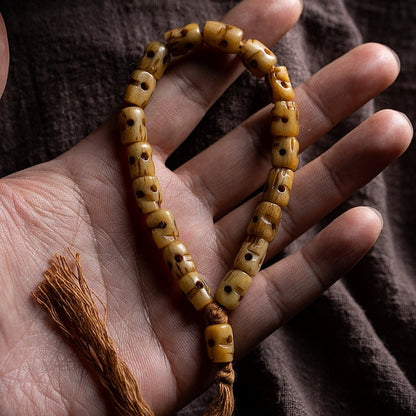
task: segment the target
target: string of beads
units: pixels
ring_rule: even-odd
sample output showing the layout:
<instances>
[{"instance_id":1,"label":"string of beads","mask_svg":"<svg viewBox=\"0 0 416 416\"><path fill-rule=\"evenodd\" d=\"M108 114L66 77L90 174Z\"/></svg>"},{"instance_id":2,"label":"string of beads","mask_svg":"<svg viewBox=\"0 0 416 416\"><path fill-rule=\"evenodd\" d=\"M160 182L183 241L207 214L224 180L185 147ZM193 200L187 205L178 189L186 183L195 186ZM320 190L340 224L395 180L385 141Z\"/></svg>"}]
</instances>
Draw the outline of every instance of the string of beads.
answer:
<instances>
[{"instance_id":1,"label":"string of beads","mask_svg":"<svg viewBox=\"0 0 416 416\"><path fill-rule=\"evenodd\" d=\"M230 415L233 410L232 385L234 378L232 367L234 344L232 329L228 322L227 312L236 309L262 265L270 243L275 237L282 215L282 210L288 203L294 175L293 171L297 168L299 144L296 138L299 132L298 109L294 100L294 93L286 67L276 66L277 58L267 47L257 40L243 40L243 31L237 27L214 21L206 21L202 33L197 23L191 23L181 28L176 28L165 33L165 43L154 41L148 44L135 70L131 73L124 95L124 105L119 114L119 121L122 144L126 146L127 160L137 207L144 216L155 244L161 250L163 258L181 290L197 311L205 312L207 323L205 337L209 358L219 366L216 381L220 388L219 397L207 414ZM262 200L257 205L247 227L246 238L236 256L232 268L226 275L213 296L206 282L196 269L195 264L185 244L179 240L179 234L172 212L161 207L162 199L159 183L152 158L152 148L148 142L144 109L149 101L158 81L164 73L171 57L184 55L200 47L203 43L229 54L237 54L248 70L256 77L264 77L270 90L274 107L271 114L272 166L268 174ZM225 392L220 389L225 386Z\"/></svg>"}]
</instances>

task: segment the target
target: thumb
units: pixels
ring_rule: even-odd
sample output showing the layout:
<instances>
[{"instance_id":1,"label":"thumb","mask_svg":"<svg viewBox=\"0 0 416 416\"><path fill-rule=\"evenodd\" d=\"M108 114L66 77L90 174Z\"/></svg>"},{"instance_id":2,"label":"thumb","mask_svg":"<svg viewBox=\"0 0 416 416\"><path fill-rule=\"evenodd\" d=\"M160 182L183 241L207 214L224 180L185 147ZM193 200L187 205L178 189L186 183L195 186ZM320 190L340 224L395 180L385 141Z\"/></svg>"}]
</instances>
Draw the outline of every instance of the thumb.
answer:
<instances>
[{"instance_id":1,"label":"thumb","mask_svg":"<svg viewBox=\"0 0 416 416\"><path fill-rule=\"evenodd\" d=\"M6 26L3 18L0 13L0 98L4 91L6 84L8 74L9 66L9 51Z\"/></svg>"}]
</instances>

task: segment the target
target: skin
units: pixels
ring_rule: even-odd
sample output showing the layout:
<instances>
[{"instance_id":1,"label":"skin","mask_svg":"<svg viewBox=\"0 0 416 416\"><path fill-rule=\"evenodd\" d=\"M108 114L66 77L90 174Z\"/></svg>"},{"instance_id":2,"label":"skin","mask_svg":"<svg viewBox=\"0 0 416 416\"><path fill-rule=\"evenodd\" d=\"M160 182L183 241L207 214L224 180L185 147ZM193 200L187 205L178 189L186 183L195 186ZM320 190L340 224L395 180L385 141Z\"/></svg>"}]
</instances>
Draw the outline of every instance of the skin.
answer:
<instances>
[{"instance_id":1,"label":"skin","mask_svg":"<svg viewBox=\"0 0 416 416\"><path fill-rule=\"evenodd\" d=\"M201 392L212 380L212 367L206 358L202 337L203 325L201 318L169 281L147 233L135 210L117 138L117 125L113 117L72 149L54 160L0 179L0 280L0 414L111 415L105 394L71 347L61 336L46 314L31 298L31 292L39 282L55 250L63 254L66 246L80 254L88 284L101 298L107 309L108 328L120 353L137 377L144 398L158 415L171 414ZM228 57L205 62L197 57L187 59L172 68L159 83L146 112L149 137L166 207L174 212L181 236L213 291L231 265L256 201L240 202L263 183L270 165L268 153L265 149L268 108L254 115L212 146L172 172L164 164L167 157L185 140L209 107L243 70L238 60ZM309 304L348 270L373 246L382 228L381 216L370 207L356 207L344 213L299 250L264 270L257 276L240 306L232 315L237 360L259 342ZM276 239L270 248L270 255L276 254L363 185L367 183L405 151L412 137L412 129L405 115L391 110L383 110L369 118L319 157L297 171L291 198ZM300 150L311 145L337 123L389 86L399 73L398 60L390 49L378 44L364 44L333 62L295 89L301 116ZM242 28L247 35L271 45L294 25L302 10L298 0L265 1L262 9L256 7L258 0L245 0L227 14L223 20ZM0 87L5 84L8 65L7 39L3 23L0 32ZM222 175L212 175L209 168L214 161L222 170Z\"/></svg>"}]
</instances>

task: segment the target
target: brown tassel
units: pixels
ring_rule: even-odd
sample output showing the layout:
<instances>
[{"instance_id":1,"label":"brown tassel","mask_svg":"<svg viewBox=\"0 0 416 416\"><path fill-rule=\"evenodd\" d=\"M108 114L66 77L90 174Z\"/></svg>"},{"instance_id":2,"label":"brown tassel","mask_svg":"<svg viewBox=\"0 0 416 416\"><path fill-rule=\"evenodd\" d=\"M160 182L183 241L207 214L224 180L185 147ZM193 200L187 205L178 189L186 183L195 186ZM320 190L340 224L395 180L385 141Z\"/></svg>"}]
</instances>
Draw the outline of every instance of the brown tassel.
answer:
<instances>
[{"instance_id":1,"label":"brown tassel","mask_svg":"<svg viewBox=\"0 0 416 416\"><path fill-rule=\"evenodd\" d=\"M231 363L226 363L222 364L218 364L218 368L217 373L215 379L215 383L217 384L218 388L217 396L213 400L204 414L204 416L231 416L233 412L234 408L234 404L233 385L235 378L235 374Z\"/></svg>"},{"instance_id":2,"label":"brown tassel","mask_svg":"<svg viewBox=\"0 0 416 416\"><path fill-rule=\"evenodd\" d=\"M231 416L234 409L234 401L233 386L235 379L235 373L231 362L229 363L225 363L217 364L217 372L215 378L215 382L218 388L217 395L210 404L203 416ZM205 307L204 312L207 325L224 324L228 323L228 317L227 313L221 305L214 301Z\"/></svg>"},{"instance_id":3,"label":"brown tassel","mask_svg":"<svg viewBox=\"0 0 416 416\"><path fill-rule=\"evenodd\" d=\"M154 414L144 401L140 393L137 381L125 362L118 355L115 349L114 343L107 330L105 315L102 320L93 298L96 297L98 301L103 304L91 291L86 283L80 263L79 254L74 255L70 252L76 266L76 274L71 270L65 257L57 255L51 260L51 266L44 274L44 281L39 284L33 295L37 302L46 309L65 335L92 367L102 385L107 389L110 394L114 408L122 415L149 416Z\"/></svg>"}]
</instances>

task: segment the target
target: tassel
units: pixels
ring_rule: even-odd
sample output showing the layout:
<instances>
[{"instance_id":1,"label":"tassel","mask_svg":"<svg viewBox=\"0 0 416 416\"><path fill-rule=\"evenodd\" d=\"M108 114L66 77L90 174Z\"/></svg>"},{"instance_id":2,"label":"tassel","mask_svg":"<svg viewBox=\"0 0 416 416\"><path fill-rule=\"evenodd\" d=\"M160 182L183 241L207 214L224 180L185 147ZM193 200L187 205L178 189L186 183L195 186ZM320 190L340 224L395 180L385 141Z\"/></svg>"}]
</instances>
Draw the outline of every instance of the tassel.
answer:
<instances>
[{"instance_id":1,"label":"tassel","mask_svg":"<svg viewBox=\"0 0 416 416\"><path fill-rule=\"evenodd\" d=\"M51 260L51 266L44 274L44 280L38 286L33 294L35 299L51 316L66 337L76 348L91 366L97 375L100 382L109 393L114 407L120 415L135 416L150 416L154 414L144 401L140 393L137 381L125 362L118 355L112 339L108 333L106 323L106 312L104 312L104 320L100 319L100 314L94 301L94 297L104 306L100 300L90 290L83 275L79 254L74 255L69 251L76 265L76 274L71 270L65 257L57 255Z\"/></svg>"},{"instance_id":2,"label":"tassel","mask_svg":"<svg viewBox=\"0 0 416 416\"><path fill-rule=\"evenodd\" d=\"M235 378L235 374L231 363L227 363L223 364L220 364L215 378L215 383L217 384L218 388L217 396L213 400L204 414L204 416L231 416L233 412L234 408L234 404L233 385Z\"/></svg>"}]
</instances>

